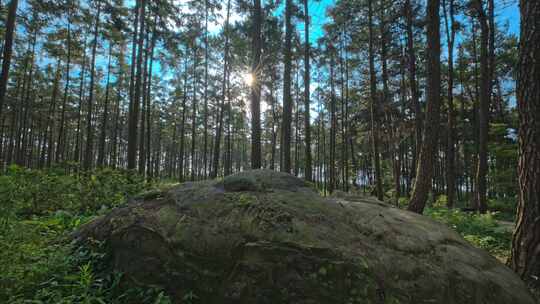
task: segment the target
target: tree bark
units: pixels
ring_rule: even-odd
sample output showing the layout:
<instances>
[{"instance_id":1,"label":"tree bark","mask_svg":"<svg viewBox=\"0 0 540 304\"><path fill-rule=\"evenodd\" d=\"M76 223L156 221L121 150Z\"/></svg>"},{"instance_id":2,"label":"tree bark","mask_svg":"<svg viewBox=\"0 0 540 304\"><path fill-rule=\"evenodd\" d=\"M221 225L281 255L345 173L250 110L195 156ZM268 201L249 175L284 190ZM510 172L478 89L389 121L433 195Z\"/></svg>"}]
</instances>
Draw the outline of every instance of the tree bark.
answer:
<instances>
[{"instance_id":1,"label":"tree bark","mask_svg":"<svg viewBox=\"0 0 540 304\"><path fill-rule=\"evenodd\" d=\"M67 45L66 74L66 80L62 104L62 109L60 117L56 154L55 158L56 162L62 162L64 159L64 152L66 148L65 138L66 138L65 130L66 110L68 102L69 94L70 77L71 51L71 29L70 25L71 21L71 7L68 7L67 41Z\"/></svg>"},{"instance_id":2,"label":"tree bark","mask_svg":"<svg viewBox=\"0 0 540 304\"><path fill-rule=\"evenodd\" d=\"M419 156L422 144L422 132L423 122L422 111L419 99L420 99L416 77L416 56L414 46L413 17L413 8L410 0L405 0L405 14L406 20L408 65L409 79L409 83L415 119L414 121L415 127L415 142L413 160L414 169L416 169ZM416 170L412 170L414 175Z\"/></svg>"},{"instance_id":3,"label":"tree bark","mask_svg":"<svg viewBox=\"0 0 540 304\"><path fill-rule=\"evenodd\" d=\"M3 108L7 87L9 76L9 68L10 70L12 52L17 9L18 5L18 0L12 0L9 5L8 10L8 14L7 19L5 25L5 36L3 50L2 64L2 68L0 76L0 119L3 113ZM3 149L2 148L2 141L0 141L0 165L2 165L1 159Z\"/></svg>"},{"instance_id":4,"label":"tree bark","mask_svg":"<svg viewBox=\"0 0 540 304\"><path fill-rule=\"evenodd\" d=\"M427 63L427 103L426 118L421 149L418 162L416 177L411 199L409 203L408 210L419 213L423 212L432 184L433 166L434 158L438 140L438 136L437 132L439 128L440 109L440 33L439 0L428 0L426 14L427 12Z\"/></svg>"},{"instance_id":5,"label":"tree bark","mask_svg":"<svg viewBox=\"0 0 540 304\"><path fill-rule=\"evenodd\" d=\"M227 99L227 103L226 107L227 111L226 132L225 141L225 152L223 156L224 158L224 176L228 176L228 175L232 174L232 133L231 129L234 117L232 110L232 103L230 83L230 73L227 73L226 89Z\"/></svg>"},{"instance_id":6,"label":"tree bark","mask_svg":"<svg viewBox=\"0 0 540 304\"><path fill-rule=\"evenodd\" d=\"M519 114L519 155L518 172L519 194L516 222L516 226L513 236L510 265L520 276L534 288L539 288L538 278L540 274L540 211L540 82L540 44L540 2L534 1L520 0L521 30L519 46L519 59L517 73L517 106Z\"/></svg>"},{"instance_id":7,"label":"tree bark","mask_svg":"<svg viewBox=\"0 0 540 304\"><path fill-rule=\"evenodd\" d=\"M218 113L216 133L214 145L213 160L211 178L216 178L218 174L219 170L219 163L220 153L221 139L223 127L224 106L226 95L226 86L228 69L229 53L229 22L230 16L231 0L227 0L227 10L225 23L224 28L225 41L224 52L223 78L222 81L222 94L219 107L218 105Z\"/></svg>"},{"instance_id":8,"label":"tree bark","mask_svg":"<svg viewBox=\"0 0 540 304\"><path fill-rule=\"evenodd\" d=\"M336 183L335 177L336 175L335 169L336 139L337 120L336 115L336 100L335 96L334 67L335 63L334 61L335 51L332 45L329 50L330 52L330 84L331 88L330 93L331 94L330 99L330 147L329 174L329 178L328 191L331 195L335 189Z\"/></svg>"},{"instance_id":9,"label":"tree bark","mask_svg":"<svg viewBox=\"0 0 540 304\"><path fill-rule=\"evenodd\" d=\"M351 128L349 118L349 106L350 102L349 97L349 60L347 48L344 45L343 41L341 45L342 49L343 54L344 52L342 63L343 61L345 76L343 80L344 84L344 88L343 101L344 103L342 111L344 116L342 120L343 130L343 136L342 140L343 144L343 149L342 153L343 157L343 168L344 172L343 177L343 190L348 193L349 189L350 172L349 165L349 145L352 145L353 141L348 139L352 138L351 132ZM354 164L354 155L351 155L351 160ZM343 31L343 36L345 36L346 30L345 27ZM351 152L353 149L351 146Z\"/></svg>"},{"instance_id":10,"label":"tree bark","mask_svg":"<svg viewBox=\"0 0 540 304\"><path fill-rule=\"evenodd\" d=\"M382 70L381 73L381 78L383 86L381 104L387 118L391 144L394 147L394 135L392 114L391 110L385 110L387 109L391 109L390 102L389 76L388 67L388 45L391 41L391 36L389 39L389 32L386 25L387 21L385 16L386 12L386 0L381 0L380 15L380 46L380 58ZM392 157L392 162L394 169L394 180L399 180L399 178L395 168L396 157ZM393 147L393 152L397 151L397 148ZM396 206L397 204L397 198L396 200Z\"/></svg>"},{"instance_id":11,"label":"tree bark","mask_svg":"<svg viewBox=\"0 0 540 304\"><path fill-rule=\"evenodd\" d=\"M292 0L286 0L285 13L285 33L284 56L284 66L283 89L283 107L282 130L281 152L283 155L283 165L280 169L280 171L290 173L291 169L291 134L292 112L291 80L292 43L293 30L292 23Z\"/></svg>"},{"instance_id":12,"label":"tree bark","mask_svg":"<svg viewBox=\"0 0 540 304\"><path fill-rule=\"evenodd\" d=\"M269 165L270 170L275 170L275 164L277 145L277 135L278 131L276 127L277 127L277 120L278 120L276 108L276 101L274 95L275 88L274 87L274 75L271 75L270 89L270 105L272 113L271 138L271 152L270 167Z\"/></svg>"},{"instance_id":13,"label":"tree bark","mask_svg":"<svg viewBox=\"0 0 540 304\"><path fill-rule=\"evenodd\" d=\"M135 80L133 97L130 100L130 107L128 122L128 154L127 152L128 169L135 169L137 157L137 148L138 122L140 103L142 72L142 63L144 39L145 21L145 14L146 0L140 0L140 28L138 36L137 56L136 63L136 69L132 71L135 76Z\"/></svg>"},{"instance_id":14,"label":"tree bark","mask_svg":"<svg viewBox=\"0 0 540 304\"><path fill-rule=\"evenodd\" d=\"M187 53L184 59L185 68L184 69L184 77L182 103L182 118L181 122L180 141L179 165L179 181L183 183L185 174L184 172L185 164L184 160L185 132L186 109L187 95L188 68L187 57Z\"/></svg>"},{"instance_id":15,"label":"tree bark","mask_svg":"<svg viewBox=\"0 0 540 304\"><path fill-rule=\"evenodd\" d=\"M47 168L51 166L53 160L54 148L55 144L54 143L54 133L56 118L56 102L60 83L61 71L61 59L59 58L53 85L49 115L47 121L47 125L44 132L48 133L48 139L46 138L44 139L48 142L47 149L47 164L46 162Z\"/></svg>"},{"instance_id":16,"label":"tree bark","mask_svg":"<svg viewBox=\"0 0 540 304\"><path fill-rule=\"evenodd\" d=\"M295 176L298 176L300 167L299 160L300 159L299 148L300 143L299 142L299 103L300 97L299 90L299 69L298 66L295 73L296 77L294 85L295 89L295 100L293 105L294 117L294 156L294 167L293 171Z\"/></svg>"},{"instance_id":17,"label":"tree bark","mask_svg":"<svg viewBox=\"0 0 540 304\"><path fill-rule=\"evenodd\" d=\"M120 116L121 112L121 104L122 98L121 91L124 79L123 71L122 66L123 56L123 47L120 47L121 52L120 55L120 67L118 70L117 82L116 83L117 88L117 92L115 108L115 113L113 133L112 138L110 164L112 168L116 168L119 162L118 136L119 132L121 134Z\"/></svg>"},{"instance_id":18,"label":"tree bark","mask_svg":"<svg viewBox=\"0 0 540 304\"><path fill-rule=\"evenodd\" d=\"M456 184L455 163L455 126L456 122L453 99L454 77L454 71L453 60L455 35L454 4L454 0L449 0L448 6L448 14L447 11L446 0L443 0L443 8L446 31L446 35L448 44L448 85L447 92L448 108L447 126L448 124L447 136L446 174L447 180L447 204L448 208L453 208L455 203Z\"/></svg>"},{"instance_id":19,"label":"tree bark","mask_svg":"<svg viewBox=\"0 0 540 304\"><path fill-rule=\"evenodd\" d=\"M260 106L261 84L260 78L262 74L260 71L262 67L260 62L262 45L261 44L261 33L262 17L261 0L254 0L253 20L252 39L252 62L251 71L253 79L253 83L251 85L251 110L252 114L251 149L251 167L254 169L258 169L262 166L261 143L261 119Z\"/></svg>"},{"instance_id":20,"label":"tree bark","mask_svg":"<svg viewBox=\"0 0 540 304\"><path fill-rule=\"evenodd\" d=\"M101 7L101 3L99 0L97 3L97 12L94 31L94 39L92 48L91 67L90 82L87 113L87 135L86 142L85 155L83 165L84 170L88 171L92 168L93 162L93 141L94 131L92 125L93 106L94 96L95 70L95 65L99 31L100 19Z\"/></svg>"},{"instance_id":21,"label":"tree bark","mask_svg":"<svg viewBox=\"0 0 540 304\"><path fill-rule=\"evenodd\" d=\"M487 161L488 155L489 110L491 95L491 80L488 54L489 34L489 27L487 17L484 9L482 0L476 0L476 8L481 28L480 63L481 82L480 85L480 101L478 115L479 141L478 160L475 179L476 189L475 194L476 208L482 213L487 212L487 177L488 165Z\"/></svg>"},{"instance_id":22,"label":"tree bark","mask_svg":"<svg viewBox=\"0 0 540 304\"><path fill-rule=\"evenodd\" d=\"M77 116L76 139L74 150L73 159L76 162L80 162L81 158L81 152L80 154L82 137L81 132L82 116L82 112L84 96L84 89L86 69L86 64L87 56L86 52L87 38L85 35L82 51L83 49L83 56L81 66L80 78L79 89L79 100Z\"/></svg>"},{"instance_id":23,"label":"tree bark","mask_svg":"<svg viewBox=\"0 0 540 304\"><path fill-rule=\"evenodd\" d=\"M379 148L379 133L378 135L379 127L379 107L377 95L377 83L374 61L374 42L373 7L373 0L369 0L368 3L369 45L368 49L370 82L370 106L371 128L372 151L373 157L373 166L375 170L376 188L376 194L378 199L382 201L384 197L382 182Z\"/></svg>"},{"instance_id":24,"label":"tree bark","mask_svg":"<svg viewBox=\"0 0 540 304\"><path fill-rule=\"evenodd\" d=\"M194 43L193 56L194 56L193 77L193 85L192 108L192 113L191 122L192 126L191 141L191 151L190 155L191 161L191 169L190 180L194 181L196 177L196 156L195 151L196 141L197 119L197 85L198 79L197 70L198 60L196 40Z\"/></svg>"},{"instance_id":25,"label":"tree bark","mask_svg":"<svg viewBox=\"0 0 540 304\"><path fill-rule=\"evenodd\" d=\"M208 33L209 35L208 25L209 13L208 15L209 7L208 0L205 0L205 32L204 36L205 52L204 82L204 113L203 122L204 126L203 141L203 176L205 179L208 175L208 80L209 76L208 72L209 54Z\"/></svg>"},{"instance_id":26,"label":"tree bark","mask_svg":"<svg viewBox=\"0 0 540 304\"><path fill-rule=\"evenodd\" d=\"M157 37L157 29L158 17L157 13L154 20L154 24L149 57L150 63L148 68L147 77L148 77L146 89L146 106L147 110L146 115L146 127L147 129L145 133L146 135L146 166L148 173L148 178L151 179L152 175L151 164L152 166L151 157L151 151L150 147L151 139L151 133L152 109L151 95L153 72L154 56L155 48Z\"/></svg>"},{"instance_id":27,"label":"tree bark","mask_svg":"<svg viewBox=\"0 0 540 304\"><path fill-rule=\"evenodd\" d=\"M105 99L103 109L103 113L101 125L100 136L98 151L97 166L99 167L103 167L105 163L105 150L106 134L108 127L109 99L110 84L111 62L113 45L111 41L109 47L109 52L107 70L107 76L105 94Z\"/></svg>"},{"instance_id":28,"label":"tree bark","mask_svg":"<svg viewBox=\"0 0 540 304\"><path fill-rule=\"evenodd\" d=\"M310 43L309 39L310 29L310 19L308 9L308 0L304 0L304 12L305 16L304 23L305 30L304 63L304 117L305 139L305 179L308 181L312 181L312 166L311 143L310 111Z\"/></svg>"},{"instance_id":29,"label":"tree bark","mask_svg":"<svg viewBox=\"0 0 540 304\"><path fill-rule=\"evenodd\" d=\"M141 104L140 125L138 137L138 152L139 156L138 161L138 169L139 175L144 176L146 169L146 149L149 148L145 146L146 117L147 112L146 101L147 96L146 92L148 76L148 59L149 55L150 35L149 25L148 27L147 25L145 33L144 56L142 67L142 79L141 83L142 87L140 92Z\"/></svg>"}]
</instances>

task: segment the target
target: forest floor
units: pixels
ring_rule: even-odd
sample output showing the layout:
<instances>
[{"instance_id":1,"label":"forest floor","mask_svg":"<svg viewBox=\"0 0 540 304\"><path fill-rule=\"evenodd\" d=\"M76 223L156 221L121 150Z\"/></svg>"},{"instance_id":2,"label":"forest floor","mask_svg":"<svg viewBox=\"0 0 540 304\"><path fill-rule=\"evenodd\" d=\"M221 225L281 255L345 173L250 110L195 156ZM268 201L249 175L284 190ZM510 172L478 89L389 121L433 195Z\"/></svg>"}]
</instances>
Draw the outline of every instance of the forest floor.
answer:
<instances>
[{"instance_id":1,"label":"forest floor","mask_svg":"<svg viewBox=\"0 0 540 304\"><path fill-rule=\"evenodd\" d=\"M100 215L108 213L112 209L126 203L126 197L132 197L138 193L172 186L170 182L148 183L123 171L101 170L89 175L65 174L65 169L42 171L30 170L14 167L5 175L0 176L0 274L0 303L125 303L135 299L140 303L171 303L161 290L121 289L119 285L120 275L100 273L99 265L104 256L76 247L67 241L67 236L83 224ZM456 209L450 210L436 204L426 209L426 215L449 226L475 246L486 250L504 263L509 256L513 224L510 220L512 215L493 211L483 215L465 212Z\"/></svg>"}]
</instances>

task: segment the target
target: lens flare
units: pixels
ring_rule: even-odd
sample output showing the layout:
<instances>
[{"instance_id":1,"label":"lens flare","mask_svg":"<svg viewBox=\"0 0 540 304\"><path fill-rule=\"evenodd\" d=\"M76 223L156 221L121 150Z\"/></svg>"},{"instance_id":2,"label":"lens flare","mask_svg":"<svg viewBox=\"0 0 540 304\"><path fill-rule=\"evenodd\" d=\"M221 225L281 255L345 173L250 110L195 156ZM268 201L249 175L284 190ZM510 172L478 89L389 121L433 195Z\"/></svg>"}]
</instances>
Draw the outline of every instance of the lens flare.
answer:
<instances>
[{"instance_id":1,"label":"lens flare","mask_svg":"<svg viewBox=\"0 0 540 304\"><path fill-rule=\"evenodd\" d=\"M252 86L255 80L255 78L253 74L248 72L249 73L244 74L243 77L244 83L249 86Z\"/></svg>"}]
</instances>

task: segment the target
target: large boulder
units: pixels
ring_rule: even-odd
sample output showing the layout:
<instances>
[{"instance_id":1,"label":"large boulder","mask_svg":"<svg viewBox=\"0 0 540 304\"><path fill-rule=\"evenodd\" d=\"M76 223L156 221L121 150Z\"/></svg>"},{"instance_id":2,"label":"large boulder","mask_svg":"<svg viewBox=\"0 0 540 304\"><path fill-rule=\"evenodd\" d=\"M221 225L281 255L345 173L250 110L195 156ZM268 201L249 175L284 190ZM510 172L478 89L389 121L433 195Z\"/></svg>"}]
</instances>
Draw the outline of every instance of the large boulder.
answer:
<instances>
[{"instance_id":1,"label":"large boulder","mask_svg":"<svg viewBox=\"0 0 540 304\"><path fill-rule=\"evenodd\" d=\"M395 208L373 199L359 198L323 198L308 184L288 174L262 170L241 173L218 181L185 183L165 192L150 195L83 226L73 237L82 242L91 238L104 241L112 255L111 267L124 273L132 282L147 286L162 286L179 304L186 295L196 295L198 303L333 303L449 303L530 304L535 303L522 281L509 269L487 253L470 245L452 230L423 216Z\"/></svg>"}]
</instances>

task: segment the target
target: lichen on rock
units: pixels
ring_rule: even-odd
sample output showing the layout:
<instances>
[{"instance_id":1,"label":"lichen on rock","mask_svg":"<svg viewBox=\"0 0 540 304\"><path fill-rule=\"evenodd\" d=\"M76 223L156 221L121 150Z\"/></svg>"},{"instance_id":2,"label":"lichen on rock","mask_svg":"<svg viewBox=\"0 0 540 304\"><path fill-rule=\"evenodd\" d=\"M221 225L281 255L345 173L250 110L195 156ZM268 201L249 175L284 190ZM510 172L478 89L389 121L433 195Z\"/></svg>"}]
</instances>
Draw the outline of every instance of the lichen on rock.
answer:
<instances>
[{"instance_id":1,"label":"lichen on rock","mask_svg":"<svg viewBox=\"0 0 540 304\"><path fill-rule=\"evenodd\" d=\"M111 269L123 272L131 281L141 285L164 287L178 304L186 294L195 294L200 303L378 303L462 303L525 304L534 303L525 286L512 271L485 252L473 247L450 229L425 217L389 206L374 199L344 196L323 198L305 182L288 174L256 169L218 180L181 184L158 195L147 196L83 226L74 236L80 243L90 238L104 241L112 255Z\"/></svg>"},{"instance_id":2,"label":"lichen on rock","mask_svg":"<svg viewBox=\"0 0 540 304\"><path fill-rule=\"evenodd\" d=\"M226 177L223 181L224 190L233 192L248 191L259 191L260 187L254 177L247 175L234 175Z\"/></svg>"}]
</instances>

